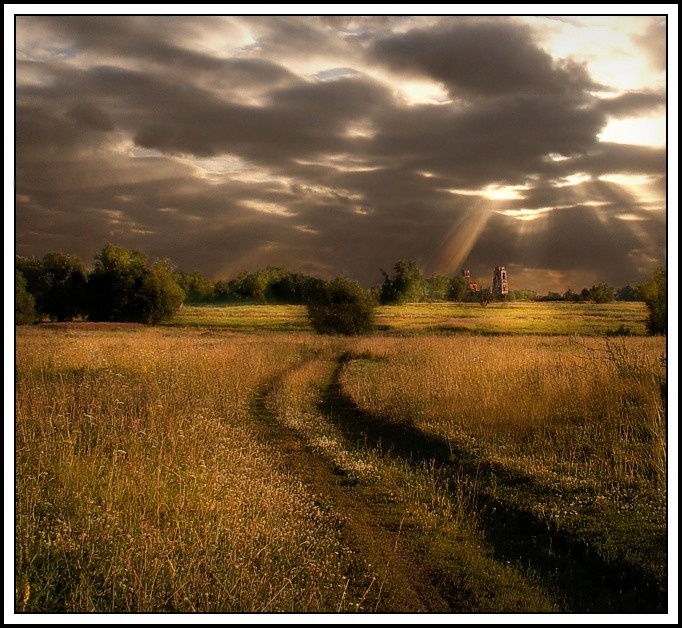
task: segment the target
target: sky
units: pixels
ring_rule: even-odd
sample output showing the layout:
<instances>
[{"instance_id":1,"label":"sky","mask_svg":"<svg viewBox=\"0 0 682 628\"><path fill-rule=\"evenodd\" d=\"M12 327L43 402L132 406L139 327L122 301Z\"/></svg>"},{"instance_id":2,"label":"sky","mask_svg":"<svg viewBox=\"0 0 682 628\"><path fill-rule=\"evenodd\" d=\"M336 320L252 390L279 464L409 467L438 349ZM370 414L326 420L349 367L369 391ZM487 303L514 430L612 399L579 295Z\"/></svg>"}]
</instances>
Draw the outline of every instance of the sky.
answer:
<instances>
[{"instance_id":1,"label":"sky","mask_svg":"<svg viewBox=\"0 0 682 628\"><path fill-rule=\"evenodd\" d=\"M397 260L415 259L424 274L453 275L468 267L477 283L490 286L495 265L508 269L510 289L577 290L603 281L617 287L646 279L657 266L666 265L666 16L657 16L259 16L24 16L15 21L15 253L29 257L57 251L78 255L89 267L104 244L111 243L172 260L179 269L200 271L215 280L273 265L322 277L348 276L367 286L378 284Z\"/></svg>"}]
</instances>

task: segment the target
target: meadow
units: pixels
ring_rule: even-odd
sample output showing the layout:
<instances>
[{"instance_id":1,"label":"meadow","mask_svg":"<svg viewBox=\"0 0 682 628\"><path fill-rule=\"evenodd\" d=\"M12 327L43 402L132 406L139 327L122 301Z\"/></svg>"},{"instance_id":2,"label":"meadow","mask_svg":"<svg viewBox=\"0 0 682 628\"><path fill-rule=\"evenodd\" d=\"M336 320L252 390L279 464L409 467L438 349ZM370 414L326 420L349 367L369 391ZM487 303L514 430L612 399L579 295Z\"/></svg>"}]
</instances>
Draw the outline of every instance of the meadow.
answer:
<instances>
[{"instance_id":1,"label":"meadow","mask_svg":"<svg viewBox=\"0 0 682 628\"><path fill-rule=\"evenodd\" d=\"M616 302L603 304L548 302L520 302L492 303L485 307L472 303L441 302L409 304L398 306L379 306L376 311L376 320L379 334L395 335L471 333L475 334L566 335L602 335L616 332L623 326L633 335L646 335L645 323L647 312L645 304L638 302ZM228 305L210 305L184 306L167 325L183 327L218 328L249 333L268 331L312 331L307 320L305 306L287 305L232 304Z\"/></svg>"},{"instance_id":2,"label":"meadow","mask_svg":"<svg viewBox=\"0 0 682 628\"><path fill-rule=\"evenodd\" d=\"M667 606L666 455L666 339L643 336L645 311L640 305L512 304L484 308L433 304L381 309L377 335L348 339L310 334L301 307L283 306L184 307L170 325L152 328L137 325L71 324L16 328L16 498L15 607L16 612L664 612ZM606 336L621 325L630 328L635 337Z\"/></svg>"}]
</instances>

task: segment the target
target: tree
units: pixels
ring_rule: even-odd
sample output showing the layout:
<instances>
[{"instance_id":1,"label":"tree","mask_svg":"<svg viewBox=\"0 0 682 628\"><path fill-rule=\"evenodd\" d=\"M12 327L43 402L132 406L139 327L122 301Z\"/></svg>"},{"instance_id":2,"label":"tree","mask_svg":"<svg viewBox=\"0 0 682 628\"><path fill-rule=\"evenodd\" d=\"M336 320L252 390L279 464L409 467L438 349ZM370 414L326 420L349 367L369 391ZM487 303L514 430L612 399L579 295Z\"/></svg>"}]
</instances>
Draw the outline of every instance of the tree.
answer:
<instances>
[{"instance_id":1,"label":"tree","mask_svg":"<svg viewBox=\"0 0 682 628\"><path fill-rule=\"evenodd\" d=\"M402 304L412 302L418 302L424 298L425 290L425 283L415 261L399 261L394 266L395 276L392 280L385 271L381 271L384 277L384 282L382 286L381 301L384 304Z\"/></svg>"},{"instance_id":2,"label":"tree","mask_svg":"<svg viewBox=\"0 0 682 628\"><path fill-rule=\"evenodd\" d=\"M19 270L15 270L15 323L20 325L33 323L36 319L35 305L35 301L33 297L26 289L26 281L23 275Z\"/></svg>"},{"instance_id":3,"label":"tree","mask_svg":"<svg viewBox=\"0 0 682 628\"><path fill-rule=\"evenodd\" d=\"M514 300L533 301L537 300L538 298L537 292L533 290L524 289L520 290L509 291L508 296L509 300L514 301Z\"/></svg>"},{"instance_id":4,"label":"tree","mask_svg":"<svg viewBox=\"0 0 682 628\"><path fill-rule=\"evenodd\" d=\"M222 280L218 280L214 285L214 299L217 301L226 301L236 296L231 292L230 286L228 282Z\"/></svg>"},{"instance_id":5,"label":"tree","mask_svg":"<svg viewBox=\"0 0 682 628\"><path fill-rule=\"evenodd\" d=\"M652 277L640 287L642 296L649 309L649 316L647 320L647 328L650 334L667 334L667 273L665 269L659 269L654 272Z\"/></svg>"},{"instance_id":6,"label":"tree","mask_svg":"<svg viewBox=\"0 0 682 628\"><path fill-rule=\"evenodd\" d=\"M564 300L570 302L581 302L582 298L581 294L574 292L570 286L563 296Z\"/></svg>"},{"instance_id":7,"label":"tree","mask_svg":"<svg viewBox=\"0 0 682 628\"><path fill-rule=\"evenodd\" d=\"M606 284L601 283L593 286L589 290L589 298L597 304L612 302L615 297L614 289Z\"/></svg>"},{"instance_id":8,"label":"tree","mask_svg":"<svg viewBox=\"0 0 682 628\"><path fill-rule=\"evenodd\" d=\"M242 272L238 277L229 283L231 291L240 297L246 299L251 299L259 303L267 303L265 292L269 282L268 272L265 270L254 273Z\"/></svg>"},{"instance_id":9,"label":"tree","mask_svg":"<svg viewBox=\"0 0 682 628\"><path fill-rule=\"evenodd\" d=\"M617 290L615 298L618 301L643 301L641 290L639 285L631 283Z\"/></svg>"},{"instance_id":10,"label":"tree","mask_svg":"<svg viewBox=\"0 0 682 628\"><path fill-rule=\"evenodd\" d=\"M477 294L478 300L481 306L487 306L493 298L492 290L488 287L479 290Z\"/></svg>"},{"instance_id":11,"label":"tree","mask_svg":"<svg viewBox=\"0 0 682 628\"><path fill-rule=\"evenodd\" d=\"M26 280L26 289L34 298L37 312L48 317L53 320L62 321L70 320L83 314L85 309L85 299L87 280L87 273L80 259L74 256L58 253L48 253L40 261L18 258L16 266Z\"/></svg>"},{"instance_id":12,"label":"tree","mask_svg":"<svg viewBox=\"0 0 682 628\"><path fill-rule=\"evenodd\" d=\"M91 273L88 284L88 302L90 319L98 321L114 321L156 324L172 316L184 299L184 293L175 281L173 269L168 261L160 260L150 267L145 255L139 252L107 244L97 257L94 271Z\"/></svg>"},{"instance_id":13,"label":"tree","mask_svg":"<svg viewBox=\"0 0 682 628\"><path fill-rule=\"evenodd\" d=\"M364 290L355 282L342 278L338 278L331 281L316 280L315 285L311 287L307 308L308 317L313 328L317 332L323 334L336 334L349 336L369 333L374 327L374 303L370 294Z\"/></svg>"},{"instance_id":14,"label":"tree","mask_svg":"<svg viewBox=\"0 0 682 628\"><path fill-rule=\"evenodd\" d=\"M312 285L313 278L300 273L294 273L284 270L278 269L279 272L272 274L272 277L266 289L266 297L269 301L273 301L281 303L294 304L306 303L308 293Z\"/></svg>"},{"instance_id":15,"label":"tree","mask_svg":"<svg viewBox=\"0 0 682 628\"><path fill-rule=\"evenodd\" d=\"M197 271L191 273L179 272L175 274L176 281L179 286L185 293L185 303L196 303L209 302L214 299L214 285L210 280Z\"/></svg>"},{"instance_id":16,"label":"tree","mask_svg":"<svg viewBox=\"0 0 682 628\"><path fill-rule=\"evenodd\" d=\"M443 276L433 276L425 280L425 296L431 301L444 301L448 299L450 290L450 284L451 280L447 277Z\"/></svg>"},{"instance_id":17,"label":"tree","mask_svg":"<svg viewBox=\"0 0 682 628\"><path fill-rule=\"evenodd\" d=\"M450 280L450 284L448 296L449 300L459 302L461 302L469 300L471 295L468 279L462 275L457 275Z\"/></svg>"}]
</instances>

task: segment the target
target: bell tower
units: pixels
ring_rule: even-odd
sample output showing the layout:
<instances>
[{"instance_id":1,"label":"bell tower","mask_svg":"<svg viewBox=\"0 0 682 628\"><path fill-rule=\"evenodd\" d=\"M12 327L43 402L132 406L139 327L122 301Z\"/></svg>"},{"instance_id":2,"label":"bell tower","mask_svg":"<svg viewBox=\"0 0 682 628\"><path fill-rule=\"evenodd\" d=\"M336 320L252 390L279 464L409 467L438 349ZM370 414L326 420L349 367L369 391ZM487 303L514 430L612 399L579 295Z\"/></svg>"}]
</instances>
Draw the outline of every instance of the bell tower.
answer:
<instances>
[{"instance_id":1,"label":"bell tower","mask_svg":"<svg viewBox=\"0 0 682 628\"><path fill-rule=\"evenodd\" d=\"M497 297L507 295L509 291L508 286L508 281L507 272L504 266L499 266L495 268L493 278L493 295Z\"/></svg>"}]
</instances>

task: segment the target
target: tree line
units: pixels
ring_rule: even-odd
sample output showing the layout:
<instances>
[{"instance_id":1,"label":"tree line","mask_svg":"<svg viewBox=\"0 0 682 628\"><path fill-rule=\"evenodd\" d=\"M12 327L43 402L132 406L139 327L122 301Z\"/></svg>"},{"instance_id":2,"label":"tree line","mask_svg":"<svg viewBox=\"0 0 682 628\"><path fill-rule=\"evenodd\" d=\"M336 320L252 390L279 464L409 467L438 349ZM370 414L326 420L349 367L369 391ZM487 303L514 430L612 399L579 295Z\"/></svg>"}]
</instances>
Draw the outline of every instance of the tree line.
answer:
<instances>
[{"instance_id":1,"label":"tree line","mask_svg":"<svg viewBox=\"0 0 682 628\"><path fill-rule=\"evenodd\" d=\"M173 316L181 304L242 302L263 303L306 304L312 327L324 333L342 333L350 335L367 331L373 327L374 306L437 301L478 302L485 306L490 300L588 301L606 303L614 300L646 302L650 310L649 329L652 333L665 333L667 329L667 287L665 270L658 270L651 279L642 285L629 284L618 290L601 283L578 292L552 293L542 296L531 290L515 290L502 297L494 297L488 287L472 292L468 279L461 275L423 277L414 260L402 260L395 263L392 276L382 270L383 283L366 291L351 280L339 278L329 281L275 267L242 273L232 280L214 282L198 272L177 271L168 259L149 260L143 253L109 244L95 257L93 270L87 271L80 258L62 253L49 253L40 259L15 258L15 319L18 324L30 323L43 318L58 321L81 320L157 324Z\"/></svg>"}]
</instances>

